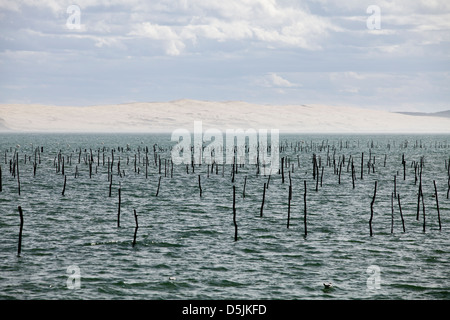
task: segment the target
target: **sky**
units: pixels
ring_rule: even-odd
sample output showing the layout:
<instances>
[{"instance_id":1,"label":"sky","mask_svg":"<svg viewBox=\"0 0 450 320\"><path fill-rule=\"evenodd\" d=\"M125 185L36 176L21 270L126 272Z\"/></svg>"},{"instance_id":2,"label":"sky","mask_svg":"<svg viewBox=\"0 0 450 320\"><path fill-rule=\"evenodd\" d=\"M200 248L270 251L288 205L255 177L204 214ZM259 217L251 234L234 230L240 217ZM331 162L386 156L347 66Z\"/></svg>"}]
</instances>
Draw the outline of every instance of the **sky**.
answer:
<instances>
[{"instance_id":1,"label":"sky","mask_svg":"<svg viewBox=\"0 0 450 320\"><path fill-rule=\"evenodd\" d=\"M56 1L52 0L0 0L0 103L26 103L79 106L141 102L162 102L183 99L218 101L236 100L262 104L321 104L393 111L407 111L436 112L450 109L450 0L352 0L342 1L320 0L297 1L289 0L239 0L216 1L194 0L131 0L127 1L85 0Z\"/></svg>"}]
</instances>

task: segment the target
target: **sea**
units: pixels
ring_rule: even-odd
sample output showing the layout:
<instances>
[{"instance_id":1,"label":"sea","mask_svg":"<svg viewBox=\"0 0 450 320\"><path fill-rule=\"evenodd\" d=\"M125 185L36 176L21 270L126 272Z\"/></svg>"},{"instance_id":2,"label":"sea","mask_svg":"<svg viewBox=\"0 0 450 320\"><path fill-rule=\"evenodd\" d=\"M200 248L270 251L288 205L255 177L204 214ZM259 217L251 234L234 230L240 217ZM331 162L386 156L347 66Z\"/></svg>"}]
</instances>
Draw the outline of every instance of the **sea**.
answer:
<instances>
[{"instance_id":1,"label":"sea","mask_svg":"<svg viewBox=\"0 0 450 320\"><path fill-rule=\"evenodd\" d=\"M449 184L450 135L378 134L280 134L278 148L270 148L268 152L279 152L280 170L268 173L263 166L245 161L241 163L174 163L172 151L177 142L168 134L133 134L1 133L0 140L1 190L0 195L0 300L359 300L448 300L450 296L450 215Z\"/></svg>"}]
</instances>

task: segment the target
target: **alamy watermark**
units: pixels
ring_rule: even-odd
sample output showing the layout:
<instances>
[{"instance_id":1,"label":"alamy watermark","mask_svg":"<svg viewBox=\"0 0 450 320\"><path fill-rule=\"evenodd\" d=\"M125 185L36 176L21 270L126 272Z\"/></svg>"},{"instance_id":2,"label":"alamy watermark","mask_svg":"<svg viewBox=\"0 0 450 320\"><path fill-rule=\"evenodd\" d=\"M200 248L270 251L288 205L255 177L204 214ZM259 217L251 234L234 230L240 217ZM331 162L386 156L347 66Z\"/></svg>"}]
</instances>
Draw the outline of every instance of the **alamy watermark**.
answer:
<instances>
[{"instance_id":1,"label":"alamy watermark","mask_svg":"<svg viewBox=\"0 0 450 320\"><path fill-rule=\"evenodd\" d=\"M67 288L72 290L75 289L80 289L81 287L81 275L80 268L76 265L72 265L67 268L67 273L69 274L68 278L66 282Z\"/></svg>"},{"instance_id":2,"label":"alamy watermark","mask_svg":"<svg viewBox=\"0 0 450 320\"><path fill-rule=\"evenodd\" d=\"M66 9L67 14L70 14L66 21L66 27L71 30L80 30L81 28L81 11L79 6L75 5L71 5Z\"/></svg>"},{"instance_id":3,"label":"alamy watermark","mask_svg":"<svg viewBox=\"0 0 450 320\"><path fill-rule=\"evenodd\" d=\"M373 291L377 290L381 288L381 269L379 266L375 265L371 265L367 268L366 272L370 275L367 279L366 284L367 284L367 288L369 291Z\"/></svg>"},{"instance_id":4,"label":"alamy watermark","mask_svg":"<svg viewBox=\"0 0 450 320\"><path fill-rule=\"evenodd\" d=\"M380 30L381 28L381 9L379 6L375 5L370 5L366 10L367 15L368 14L372 14L367 18L366 23L366 25L369 30Z\"/></svg>"},{"instance_id":5,"label":"alamy watermark","mask_svg":"<svg viewBox=\"0 0 450 320\"><path fill-rule=\"evenodd\" d=\"M172 148L172 160L174 164L202 164L203 162L207 164L234 164L238 165L247 163L249 164L262 165L268 173L273 173L278 172L279 166L279 129L270 129L270 143L267 129L261 129L257 130L252 128L245 129L226 129L224 144L224 135L221 130L213 128L203 131L202 121L194 121L194 130L193 135L189 130L181 128L173 131L171 137L171 141L179 142ZM206 147L203 143L207 143Z\"/></svg>"}]
</instances>

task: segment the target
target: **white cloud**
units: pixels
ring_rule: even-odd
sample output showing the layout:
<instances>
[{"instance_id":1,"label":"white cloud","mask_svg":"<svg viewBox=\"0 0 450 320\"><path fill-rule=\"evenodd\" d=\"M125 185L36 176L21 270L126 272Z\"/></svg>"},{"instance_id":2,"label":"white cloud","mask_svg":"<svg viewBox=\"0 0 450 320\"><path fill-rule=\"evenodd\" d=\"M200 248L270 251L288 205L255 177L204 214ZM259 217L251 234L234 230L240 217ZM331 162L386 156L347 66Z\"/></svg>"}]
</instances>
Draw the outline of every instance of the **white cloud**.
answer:
<instances>
[{"instance_id":1,"label":"white cloud","mask_svg":"<svg viewBox=\"0 0 450 320\"><path fill-rule=\"evenodd\" d=\"M268 79L270 80L271 84L277 87L292 87L296 86L289 81L274 73L272 73L268 75Z\"/></svg>"},{"instance_id":2,"label":"white cloud","mask_svg":"<svg viewBox=\"0 0 450 320\"><path fill-rule=\"evenodd\" d=\"M313 50L320 49L322 43L331 32L340 30L337 26L333 25L329 19L311 14L306 9L280 5L276 0L268 0L262 1L250 0L244 1L230 0L223 2L190 1L187 6L192 17L184 23L164 24L163 18L160 22L143 22L134 25L133 29L129 34L135 36L140 36L158 40L166 39L168 44L180 51L189 43L196 45L200 39L221 42L233 42L245 40L247 46L253 43L258 43L270 47L275 45ZM188 14L183 10L179 10L176 15ZM172 21L184 21L176 18Z\"/></svg>"}]
</instances>

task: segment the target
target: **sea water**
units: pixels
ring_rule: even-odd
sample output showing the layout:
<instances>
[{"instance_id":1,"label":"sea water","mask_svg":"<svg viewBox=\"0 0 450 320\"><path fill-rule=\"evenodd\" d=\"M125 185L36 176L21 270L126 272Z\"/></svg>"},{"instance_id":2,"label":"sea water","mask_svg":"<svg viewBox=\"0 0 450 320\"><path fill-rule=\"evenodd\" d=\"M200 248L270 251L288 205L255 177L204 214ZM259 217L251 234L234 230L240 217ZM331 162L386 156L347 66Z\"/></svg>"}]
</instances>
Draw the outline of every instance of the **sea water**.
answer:
<instances>
[{"instance_id":1,"label":"sea water","mask_svg":"<svg viewBox=\"0 0 450 320\"><path fill-rule=\"evenodd\" d=\"M174 144L169 134L17 134L0 134L0 163L2 171L2 189L0 196L0 299L198 299L450 299L450 201L447 197L450 148L450 135L280 135L281 156L287 159L288 167L283 168L285 179L277 172L270 175L253 164L238 165L233 182L232 164L212 168L206 165L171 165L171 148ZM416 165L422 162L423 201L425 212L425 233L422 203L416 220L419 184ZM22 207L24 219L21 252L18 257L19 219L18 206ZM236 191L236 218L239 239L234 240L233 207L233 184ZM397 198L392 198L395 176L405 227L404 233ZM319 180L313 180L313 156L320 160ZM19 179L10 172L13 159L18 153ZM290 207L290 225L287 229L289 184L293 186ZM375 182L378 190L373 204L372 237L369 227ZM307 232L305 236L304 187L306 180ZM437 186L441 225L440 229L433 179ZM268 183L262 217L261 210L264 183ZM119 187L121 191L120 228L118 222ZM351 159L355 170L355 189L352 182ZM324 289L324 282L332 282L332 289ZM202 197L199 192L199 174L201 179ZM404 180L402 158L406 162ZM89 175L89 163L92 159L92 171ZM139 227L136 231L135 209ZM64 175L67 180L63 196ZM108 177L108 157L111 165Z\"/></svg>"}]
</instances>

